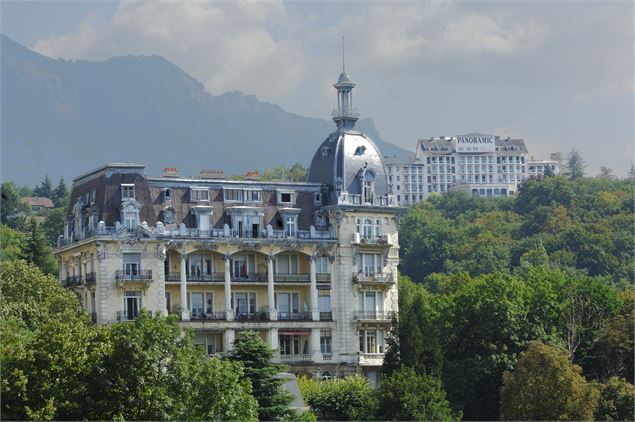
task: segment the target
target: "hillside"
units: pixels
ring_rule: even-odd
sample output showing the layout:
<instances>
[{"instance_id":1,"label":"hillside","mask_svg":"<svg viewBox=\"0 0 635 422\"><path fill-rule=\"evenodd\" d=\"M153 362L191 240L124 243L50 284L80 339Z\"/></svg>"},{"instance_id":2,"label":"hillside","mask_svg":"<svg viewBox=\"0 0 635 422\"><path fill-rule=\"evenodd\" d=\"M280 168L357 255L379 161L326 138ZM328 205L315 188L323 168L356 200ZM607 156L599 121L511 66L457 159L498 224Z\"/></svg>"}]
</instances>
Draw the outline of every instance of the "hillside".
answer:
<instances>
[{"instance_id":1,"label":"hillside","mask_svg":"<svg viewBox=\"0 0 635 422\"><path fill-rule=\"evenodd\" d=\"M116 57L101 62L56 60L35 53L2 35L2 180L12 179L21 184L36 184L46 173L55 177L63 176L68 180L107 161L125 161L147 163L150 174L159 174L164 166L177 167L182 175L194 175L204 168L222 168L229 174L299 162L307 167L315 149L335 127L331 121L300 116L286 111L278 106L238 92L231 92L216 96L207 93L201 83L167 60L158 56L138 56ZM370 119L359 121L358 127L374 139L384 155L408 156L407 151L381 140Z\"/></svg>"}]
</instances>

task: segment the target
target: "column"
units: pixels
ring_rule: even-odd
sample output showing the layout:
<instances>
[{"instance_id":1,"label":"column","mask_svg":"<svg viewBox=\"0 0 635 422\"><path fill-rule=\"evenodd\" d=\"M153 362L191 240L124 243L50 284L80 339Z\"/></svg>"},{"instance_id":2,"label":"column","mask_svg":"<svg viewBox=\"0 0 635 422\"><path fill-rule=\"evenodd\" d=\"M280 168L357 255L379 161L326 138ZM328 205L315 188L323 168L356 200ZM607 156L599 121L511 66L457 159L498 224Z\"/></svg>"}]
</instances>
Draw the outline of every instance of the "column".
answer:
<instances>
[{"instance_id":1,"label":"column","mask_svg":"<svg viewBox=\"0 0 635 422\"><path fill-rule=\"evenodd\" d=\"M318 293L317 289L316 278L316 262L315 264L316 256L311 254L310 259L310 285L311 305L312 321L319 321Z\"/></svg>"},{"instance_id":2,"label":"column","mask_svg":"<svg viewBox=\"0 0 635 422\"><path fill-rule=\"evenodd\" d=\"M190 314L189 309L187 303L187 280L186 263L187 253L181 253L180 279L180 286L181 308L181 319L184 321L188 321L190 318Z\"/></svg>"},{"instance_id":3,"label":"column","mask_svg":"<svg viewBox=\"0 0 635 422\"><path fill-rule=\"evenodd\" d=\"M271 348L274 349L274 354L277 354L279 351L279 345L278 328L270 328L269 332L269 336L270 344Z\"/></svg>"},{"instance_id":4,"label":"column","mask_svg":"<svg viewBox=\"0 0 635 422\"><path fill-rule=\"evenodd\" d=\"M225 303L226 319L229 321L233 320L233 314L231 300L231 271L230 273L231 264L230 255L226 254L224 264L225 265L224 272L224 281L225 279L224 285ZM232 337L233 335L233 329L232 332ZM227 329L226 334L228 330ZM233 343L233 337L232 341Z\"/></svg>"},{"instance_id":5,"label":"column","mask_svg":"<svg viewBox=\"0 0 635 422\"><path fill-rule=\"evenodd\" d=\"M322 358L320 344L320 328L312 328L311 338L312 358L313 362L321 362Z\"/></svg>"},{"instance_id":6,"label":"column","mask_svg":"<svg viewBox=\"0 0 635 422\"><path fill-rule=\"evenodd\" d=\"M268 301L269 317L271 321L277 320L277 311L275 305L274 277L274 273L273 262L274 258L271 254L266 257L267 261L267 277L268 285L267 283L268 291ZM276 335L276 343L277 341L277 333Z\"/></svg>"},{"instance_id":7,"label":"column","mask_svg":"<svg viewBox=\"0 0 635 422\"><path fill-rule=\"evenodd\" d=\"M233 350L233 345L235 337L235 330L233 329L226 329L224 333L224 341L225 351L229 351Z\"/></svg>"},{"instance_id":8,"label":"column","mask_svg":"<svg viewBox=\"0 0 635 422\"><path fill-rule=\"evenodd\" d=\"M157 250L157 275L154 279L158 282L157 312L160 312L163 316L167 316L169 311L166 307L165 293L165 260L167 257L165 247L162 245L160 245Z\"/></svg>"}]
</instances>

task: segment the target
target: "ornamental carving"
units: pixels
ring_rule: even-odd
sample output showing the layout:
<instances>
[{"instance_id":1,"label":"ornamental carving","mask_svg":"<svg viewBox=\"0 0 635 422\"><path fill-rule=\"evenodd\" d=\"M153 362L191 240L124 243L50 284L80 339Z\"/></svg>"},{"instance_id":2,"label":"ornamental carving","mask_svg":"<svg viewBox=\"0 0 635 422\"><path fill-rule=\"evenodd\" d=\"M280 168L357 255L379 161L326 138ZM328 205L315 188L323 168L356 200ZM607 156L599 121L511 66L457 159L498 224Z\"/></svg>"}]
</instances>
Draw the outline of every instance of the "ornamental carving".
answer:
<instances>
[{"instance_id":1,"label":"ornamental carving","mask_svg":"<svg viewBox=\"0 0 635 422\"><path fill-rule=\"evenodd\" d=\"M258 243L252 242L240 242L237 246L240 251L259 251L262 249L262 245Z\"/></svg>"},{"instance_id":2,"label":"ornamental carving","mask_svg":"<svg viewBox=\"0 0 635 422\"><path fill-rule=\"evenodd\" d=\"M198 250L213 251L218 249L218 245L210 242L200 242L202 243L197 243L193 245L194 249Z\"/></svg>"},{"instance_id":3,"label":"ornamental carving","mask_svg":"<svg viewBox=\"0 0 635 422\"><path fill-rule=\"evenodd\" d=\"M286 240L281 242L280 247L286 251L298 252L302 250L303 249L301 245L296 241L292 240Z\"/></svg>"}]
</instances>

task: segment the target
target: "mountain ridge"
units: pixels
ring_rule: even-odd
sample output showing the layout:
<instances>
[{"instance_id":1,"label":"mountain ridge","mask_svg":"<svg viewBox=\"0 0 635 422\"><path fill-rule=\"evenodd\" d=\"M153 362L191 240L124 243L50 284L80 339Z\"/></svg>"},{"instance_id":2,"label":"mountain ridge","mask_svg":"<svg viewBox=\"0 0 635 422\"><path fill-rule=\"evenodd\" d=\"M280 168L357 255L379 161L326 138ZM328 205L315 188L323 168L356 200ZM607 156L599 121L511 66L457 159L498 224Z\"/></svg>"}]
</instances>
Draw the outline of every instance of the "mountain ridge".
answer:
<instances>
[{"instance_id":1,"label":"mountain ridge","mask_svg":"<svg viewBox=\"0 0 635 422\"><path fill-rule=\"evenodd\" d=\"M202 83L189 75L177 65L158 55L138 56L119 56L100 61L53 59L34 52L1 34L2 66L2 180L12 179L21 184L34 184L48 174L54 177L64 176L67 180L110 161L125 161L145 163L150 174L159 174L164 166L177 167L182 175L196 175L202 168L223 168L227 174L240 174L250 170L263 170L279 164L291 165L296 162L308 166L314 152L328 135L335 130L333 122L286 111L280 106L237 91L226 92L215 96L206 91ZM411 153L382 140L370 119L358 121L358 127L374 140L384 155L403 157Z\"/></svg>"}]
</instances>

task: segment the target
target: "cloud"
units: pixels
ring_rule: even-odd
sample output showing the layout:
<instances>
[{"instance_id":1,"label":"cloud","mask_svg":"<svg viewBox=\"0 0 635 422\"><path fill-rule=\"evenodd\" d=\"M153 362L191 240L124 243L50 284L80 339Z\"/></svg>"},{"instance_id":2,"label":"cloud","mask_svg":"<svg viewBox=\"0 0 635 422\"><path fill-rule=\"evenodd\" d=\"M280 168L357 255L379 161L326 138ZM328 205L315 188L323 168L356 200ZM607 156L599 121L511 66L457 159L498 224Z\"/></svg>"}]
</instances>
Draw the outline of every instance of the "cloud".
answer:
<instances>
[{"instance_id":1,"label":"cloud","mask_svg":"<svg viewBox=\"0 0 635 422\"><path fill-rule=\"evenodd\" d=\"M272 99L280 98L296 87L304 73L303 69L307 59L300 45L291 38L275 38L270 28L283 26L289 18L281 1L201 2L169 2L147 1L143 2L122 2L110 19L102 20L91 17L84 21L74 33L55 35L41 39L35 44L34 49L44 55L67 58L101 60L115 55L138 54L158 54L172 61L203 82L211 92L216 93L233 90L239 90Z\"/></svg>"}]
</instances>

